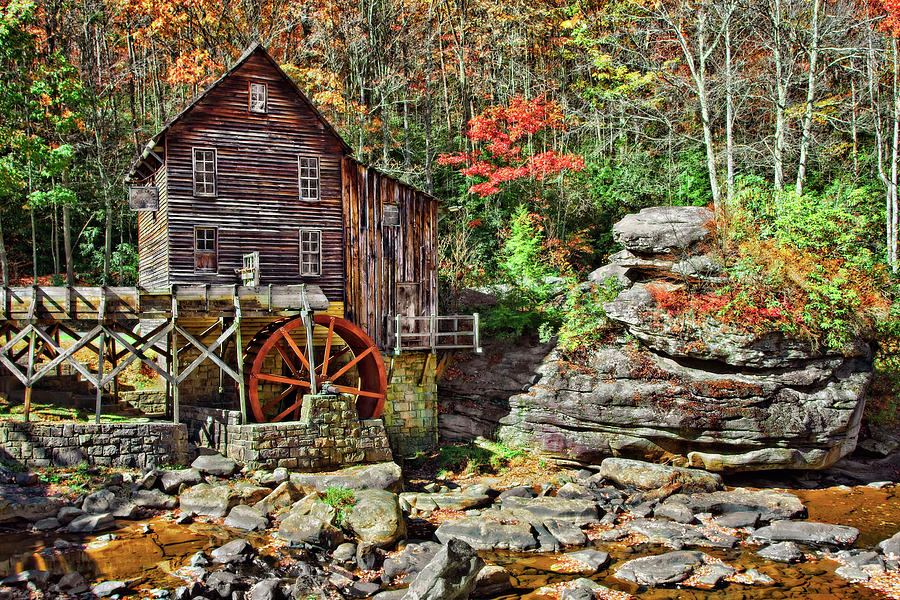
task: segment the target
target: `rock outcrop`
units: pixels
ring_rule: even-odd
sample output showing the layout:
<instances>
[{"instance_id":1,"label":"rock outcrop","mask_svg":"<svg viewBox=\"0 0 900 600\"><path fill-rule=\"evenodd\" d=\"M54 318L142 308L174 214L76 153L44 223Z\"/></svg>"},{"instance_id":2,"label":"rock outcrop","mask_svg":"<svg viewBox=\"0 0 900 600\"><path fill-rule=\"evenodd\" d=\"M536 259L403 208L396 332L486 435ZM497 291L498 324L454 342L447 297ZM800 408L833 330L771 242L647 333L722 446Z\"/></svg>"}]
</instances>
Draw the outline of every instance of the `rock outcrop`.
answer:
<instances>
[{"instance_id":1,"label":"rock outcrop","mask_svg":"<svg viewBox=\"0 0 900 600\"><path fill-rule=\"evenodd\" d=\"M681 289L689 282L716 285L726 278L709 249L711 210L696 207L649 208L623 219L613 227L614 237L625 249L609 258L612 263L592 274L587 285L598 285L611 276L625 285L623 291L603 308L621 334L615 342L594 352L576 368L554 349L537 369L538 380L528 391L510 397L510 414L502 419L498 437L511 444L536 447L558 458L592 464L609 455L665 461L715 471L826 468L855 448L872 366L872 351L863 340L837 353L806 339L790 338L776 331L755 335L711 318L687 320L659 308L655 294Z\"/></svg>"}]
</instances>

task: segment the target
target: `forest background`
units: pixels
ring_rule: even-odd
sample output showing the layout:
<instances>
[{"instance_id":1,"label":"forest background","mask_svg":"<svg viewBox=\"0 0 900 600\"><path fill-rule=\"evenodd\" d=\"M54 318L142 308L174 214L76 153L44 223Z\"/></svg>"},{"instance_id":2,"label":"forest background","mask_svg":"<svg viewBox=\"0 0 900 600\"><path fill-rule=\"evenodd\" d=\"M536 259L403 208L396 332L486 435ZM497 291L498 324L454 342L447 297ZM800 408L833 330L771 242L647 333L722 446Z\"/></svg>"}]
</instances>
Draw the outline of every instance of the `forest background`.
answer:
<instances>
[{"instance_id":1,"label":"forest background","mask_svg":"<svg viewBox=\"0 0 900 600\"><path fill-rule=\"evenodd\" d=\"M383 0L1 0L0 5L0 260L3 282L136 284L136 215L127 208L124 175L148 138L255 40L260 41L350 143L359 159L441 198L441 300L454 311L464 288L493 285L506 292L484 318L489 333L515 335L530 331L558 335L573 352L603 337L601 301L617 292L612 285L591 293L576 284L616 250L609 228L621 216L652 205L710 205L716 209L720 260L731 278L725 288L657 299L670 311L719 316L745 328L805 333L837 349L862 332L877 339L881 355L897 363L898 175L900 159L900 2L893 0L634 0L591 1ZM881 386L896 398L897 374ZM557 301L559 285L576 291Z\"/></svg>"}]
</instances>

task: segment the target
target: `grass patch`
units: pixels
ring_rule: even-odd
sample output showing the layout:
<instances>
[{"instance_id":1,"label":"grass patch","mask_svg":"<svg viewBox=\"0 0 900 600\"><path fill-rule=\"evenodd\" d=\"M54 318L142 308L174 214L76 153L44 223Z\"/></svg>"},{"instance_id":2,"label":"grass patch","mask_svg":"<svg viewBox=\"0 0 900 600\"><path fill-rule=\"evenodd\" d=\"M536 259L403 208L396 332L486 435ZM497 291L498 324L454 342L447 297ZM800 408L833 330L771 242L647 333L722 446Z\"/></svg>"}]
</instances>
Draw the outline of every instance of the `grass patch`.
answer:
<instances>
[{"instance_id":1,"label":"grass patch","mask_svg":"<svg viewBox=\"0 0 900 600\"><path fill-rule=\"evenodd\" d=\"M528 454L520 449L510 447L500 443L485 441L477 443L441 446L436 462L436 466L439 470L439 474L443 474L445 479L450 473L471 474L500 473L525 458Z\"/></svg>"},{"instance_id":2,"label":"grass patch","mask_svg":"<svg viewBox=\"0 0 900 600\"><path fill-rule=\"evenodd\" d=\"M335 509L335 514L334 523L339 527L342 525L352 507L355 503L354 491L342 486L330 486L325 491L323 501Z\"/></svg>"}]
</instances>

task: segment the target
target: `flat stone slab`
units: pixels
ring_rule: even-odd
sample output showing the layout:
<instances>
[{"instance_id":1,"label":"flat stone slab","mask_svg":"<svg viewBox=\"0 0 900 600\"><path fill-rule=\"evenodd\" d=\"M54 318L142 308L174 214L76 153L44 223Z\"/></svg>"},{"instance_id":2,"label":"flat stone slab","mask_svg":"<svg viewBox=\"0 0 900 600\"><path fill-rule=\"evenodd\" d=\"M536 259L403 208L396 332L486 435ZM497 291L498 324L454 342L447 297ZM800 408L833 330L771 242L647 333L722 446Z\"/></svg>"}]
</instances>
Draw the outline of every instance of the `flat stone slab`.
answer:
<instances>
[{"instance_id":1,"label":"flat stone slab","mask_svg":"<svg viewBox=\"0 0 900 600\"><path fill-rule=\"evenodd\" d=\"M627 531L643 535L647 537L650 543L662 544L675 549L679 549L685 546L697 546L731 548L738 542L739 538L723 534L708 535L700 528L692 525L653 519L636 519L627 526Z\"/></svg>"},{"instance_id":2,"label":"flat stone slab","mask_svg":"<svg viewBox=\"0 0 900 600\"><path fill-rule=\"evenodd\" d=\"M200 483L186 490L180 496L180 509L185 512L192 512L196 514L219 518L225 517L229 512L239 501L240 494L227 485L218 485L214 486L206 483Z\"/></svg>"},{"instance_id":3,"label":"flat stone slab","mask_svg":"<svg viewBox=\"0 0 900 600\"><path fill-rule=\"evenodd\" d=\"M859 535L859 530L853 527L806 521L793 521L781 520L756 530L753 537L768 541L791 541L811 545L824 545L842 547L849 547L855 542Z\"/></svg>"},{"instance_id":4,"label":"flat stone slab","mask_svg":"<svg viewBox=\"0 0 900 600\"><path fill-rule=\"evenodd\" d=\"M803 560L805 555L801 549L793 542L786 541L772 544L758 551L757 554L762 557L775 562L790 563L799 562Z\"/></svg>"},{"instance_id":5,"label":"flat stone slab","mask_svg":"<svg viewBox=\"0 0 900 600\"><path fill-rule=\"evenodd\" d=\"M192 468L196 469L202 473L213 475L219 477L230 477L238 470L238 466L235 461L219 454L202 455L196 458L191 465Z\"/></svg>"},{"instance_id":6,"label":"flat stone slab","mask_svg":"<svg viewBox=\"0 0 900 600\"><path fill-rule=\"evenodd\" d=\"M599 524L600 516L597 503L589 500L571 499L544 496L532 498L517 497L513 496L503 500L502 504L504 508L526 511L539 520L555 520L569 522L578 527Z\"/></svg>"},{"instance_id":7,"label":"flat stone slab","mask_svg":"<svg viewBox=\"0 0 900 600\"><path fill-rule=\"evenodd\" d=\"M598 472L588 481L600 479L611 481L622 487L628 487L646 490L653 490L672 485L679 485L682 492L711 492L722 488L724 484L721 476L698 469L693 469L663 465L636 460L612 457L604 459L598 468Z\"/></svg>"},{"instance_id":8,"label":"flat stone slab","mask_svg":"<svg viewBox=\"0 0 900 600\"><path fill-rule=\"evenodd\" d=\"M522 551L535 549L539 546L532 527L528 522L503 522L480 516L448 521L441 524L435 532L436 536L443 545L455 538L464 541L477 550L503 550ZM499 515L501 511L494 511Z\"/></svg>"},{"instance_id":9,"label":"flat stone slab","mask_svg":"<svg viewBox=\"0 0 900 600\"><path fill-rule=\"evenodd\" d=\"M742 488L737 488L732 490L690 494L676 494L669 497L663 504L676 503L686 506L695 513L706 512L721 515L738 512L757 512L761 521L769 521L804 518L808 513L801 500L791 493L771 490L753 490Z\"/></svg>"},{"instance_id":10,"label":"flat stone slab","mask_svg":"<svg viewBox=\"0 0 900 600\"><path fill-rule=\"evenodd\" d=\"M74 519L67 525L66 530L69 533L92 533L116 528L115 518L110 514L88 514L80 516Z\"/></svg>"},{"instance_id":11,"label":"flat stone slab","mask_svg":"<svg viewBox=\"0 0 900 600\"><path fill-rule=\"evenodd\" d=\"M696 551L677 551L655 556L646 557L630 560L622 564L615 572L615 578L651 587L676 584L688 578L696 568L704 563L704 554Z\"/></svg>"},{"instance_id":12,"label":"flat stone slab","mask_svg":"<svg viewBox=\"0 0 900 600\"><path fill-rule=\"evenodd\" d=\"M402 492L403 483L401 469L396 463L390 462L356 466L330 473L292 473L289 478L296 486L307 493L311 491L324 491L330 487L343 487L356 490L363 489L383 489L397 493Z\"/></svg>"}]
</instances>

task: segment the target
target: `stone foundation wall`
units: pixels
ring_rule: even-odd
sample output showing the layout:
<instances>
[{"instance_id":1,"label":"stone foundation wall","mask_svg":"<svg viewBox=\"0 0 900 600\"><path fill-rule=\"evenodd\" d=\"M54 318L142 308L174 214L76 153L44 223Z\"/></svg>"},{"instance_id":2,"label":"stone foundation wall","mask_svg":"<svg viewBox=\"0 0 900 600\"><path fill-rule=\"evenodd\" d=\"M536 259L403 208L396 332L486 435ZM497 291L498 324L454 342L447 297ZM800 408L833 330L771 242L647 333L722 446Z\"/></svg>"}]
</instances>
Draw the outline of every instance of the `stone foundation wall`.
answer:
<instances>
[{"instance_id":1,"label":"stone foundation wall","mask_svg":"<svg viewBox=\"0 0 900 600\"><path fill-rule=\"evenodd\" d=\"M318 395L305 397L300 421L283 423L241 425L239 412L235 411L184 406L180 415L186 424L190 441L199 446L212 448L254 469L268 469L283 467L297 471L314 471L332 469L359 463L390 461L392 456L383 422L379 419L360 421L349 399L343 396Z\"/></svg>"},{"instance_id":2,"label":"stone foundation wall","mask_svg":"<svg viewBox=\"0 0 900 600\"><path fill-rule=\"evenodd\" d=\"M147 415L165 415L168 411L167 399L165 390L136 390L134 391L125 391L119 392L119 397L120 401L125 403Z\"/></svg>"},{"instance_id":3,"label":"stone foundation wall","mask_svg":"<svg viewBox=\"0 0 900 600\"><path fill-rule=\"evenodd\" d=\"M162 423L61 423L0 421L0 459L6 462L17 463L29 468L37 468L51 466L74 466L84 463L94 465L141 469L171 464L184 464L187 459L187 429L184 424Z\"/></svg>"},{"instance_id":4,"label":"stone foundation wall","mask_svg":"<svg viewBox=\"0 0 900 600\"><path fill-rule=\"evenodd\" d=\"M385 362L390 372L390 379L383 417L392 450L398 456L407 457L419 452L434 448L437 444L437 406L436 357L425 352L407 352L398 356L386 355Z\"/></svg>"}]
</instances>

